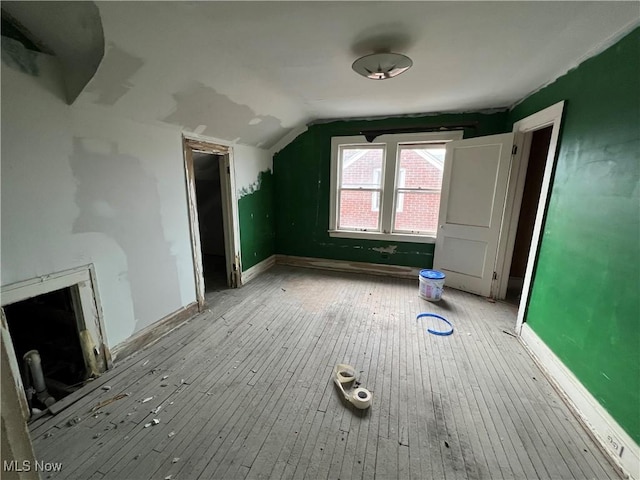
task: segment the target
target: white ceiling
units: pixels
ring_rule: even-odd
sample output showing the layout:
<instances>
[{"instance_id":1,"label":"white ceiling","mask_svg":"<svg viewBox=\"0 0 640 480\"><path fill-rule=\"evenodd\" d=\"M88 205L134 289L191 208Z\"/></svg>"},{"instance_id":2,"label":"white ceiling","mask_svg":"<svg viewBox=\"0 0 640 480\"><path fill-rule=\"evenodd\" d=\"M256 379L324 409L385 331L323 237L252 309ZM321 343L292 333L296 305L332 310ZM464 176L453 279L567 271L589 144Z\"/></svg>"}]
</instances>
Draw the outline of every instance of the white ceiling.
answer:
<instances>
[{"instance_id":1,"label":"white ceiling","mask_svg":"<svg viewBox=\"0 0 640 480\"><path fill-rule=\"evenodd\" d=\"M105 56L96 74L76 103L94 103L137 120L177 124L196 133L257 146L270 146L290 130L320 119L360 117L475 110L508 107L613 42L640 22L639 2L246 2L230 2L98 2L106 42ZM411 56L415 66L395 79L377 82L359 76L351 70L351 63L358 57L384 47Z\"/></svg>"}]
</instances>

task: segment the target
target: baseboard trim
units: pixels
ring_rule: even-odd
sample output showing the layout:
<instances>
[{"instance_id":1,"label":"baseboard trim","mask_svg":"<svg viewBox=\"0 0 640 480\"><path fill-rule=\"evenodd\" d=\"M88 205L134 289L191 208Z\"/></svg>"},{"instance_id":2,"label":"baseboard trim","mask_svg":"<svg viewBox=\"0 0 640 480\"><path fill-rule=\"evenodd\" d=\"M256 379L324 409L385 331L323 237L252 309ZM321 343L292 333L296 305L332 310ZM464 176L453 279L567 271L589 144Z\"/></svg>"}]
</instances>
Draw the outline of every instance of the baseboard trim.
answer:
<instances>
[{"instance_id":1,"label":"baseboard trim","mask_svg":"<svg viewBox=\"0 0 640 480\"><path fill-rule=\"evenodd\" d=\"M369 263L327 259L281 255L276 255L276 263L280 265L284 265L335 271L361 273L412 279L417 280L421 269L413 267Z\"/></svg>"},{"instance_id":2,"label":"baseboard trim","mask_svg":"<svg viewBox=\"0 0 640 480\"><path fill-rule=\"evenodd\" d=\"M636 480L640 480L640 448L615 420L597 401L575 376L525 322L522 327L520 340L538 365L561 395L576 416L590 432L600 446L608 455L612 462L622 470L624 474Z\"/></svg>"},{"instance_id":3,"label":"baseboard trim","mask_svg":"<svg viewBox=\"0 0 640 480\"><path fill-rule=\"evenodd\" d=\"M123 342L115 346L111 351L114 361L126 358L146 347L151 345L197 314L199 310L197 302L194 302L164 317L158 321L134 334Z\"/></svg>"},{"instance_id":4,"label":"baseboard trim","mask_svg":"<svg viewBox=\"0 0 640 480\"><path fill-rule=\"evenodd\" d=\"M276 264L276 255L271 255L271 256L262 261L243 272L241 276L241 281L243 285L247 283L260 274L263 273Z\"/></svg>"}]
</instances>

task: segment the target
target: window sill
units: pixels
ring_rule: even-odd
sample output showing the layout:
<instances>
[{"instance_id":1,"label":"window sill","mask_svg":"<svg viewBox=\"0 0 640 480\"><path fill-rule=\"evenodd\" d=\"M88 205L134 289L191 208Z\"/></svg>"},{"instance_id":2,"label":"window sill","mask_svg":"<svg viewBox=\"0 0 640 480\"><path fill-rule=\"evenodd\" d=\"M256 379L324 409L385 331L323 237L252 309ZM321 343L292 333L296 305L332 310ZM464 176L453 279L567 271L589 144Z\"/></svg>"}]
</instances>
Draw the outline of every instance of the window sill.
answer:
<instances>
[{"instance_id":1,"label":"window sill","mask_svg":"<svg viewBox=\"0 0 640 480\"><path fill-rule=\"evenodd\" d=\"M328 230L329 236L339 238L363 239L372 240L385 240L397 242L424 243L429 244L433 244L436 240L435 236L425 235L420 235L397 233L390 234L377 232L354 231L334 230Z\"/></svg>"}]
</instances>

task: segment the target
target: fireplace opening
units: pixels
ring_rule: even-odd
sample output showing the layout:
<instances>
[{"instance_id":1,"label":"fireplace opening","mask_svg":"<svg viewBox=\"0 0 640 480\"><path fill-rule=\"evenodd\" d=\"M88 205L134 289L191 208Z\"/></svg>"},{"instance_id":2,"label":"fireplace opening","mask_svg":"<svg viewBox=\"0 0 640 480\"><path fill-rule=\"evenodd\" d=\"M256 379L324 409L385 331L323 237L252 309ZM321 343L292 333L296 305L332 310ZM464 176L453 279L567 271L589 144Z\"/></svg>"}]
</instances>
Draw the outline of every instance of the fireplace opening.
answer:
<instances>
[{"instance_id":1,"label":"fireplace opening","mask_svg":"<svg viewBox=\"0 0 640 480\"><path fill-rule=\"evenodd\" d=\"M79 388L89 375L84 356L79 333L81 321L74 305L74 287L67 287L4 306L6 320L29 403L32 408L43 409ZM42 381L38 376L36 363L41 365L42 376L46 385L47 395L37 392Z\"/></svg>"}]
</instances>

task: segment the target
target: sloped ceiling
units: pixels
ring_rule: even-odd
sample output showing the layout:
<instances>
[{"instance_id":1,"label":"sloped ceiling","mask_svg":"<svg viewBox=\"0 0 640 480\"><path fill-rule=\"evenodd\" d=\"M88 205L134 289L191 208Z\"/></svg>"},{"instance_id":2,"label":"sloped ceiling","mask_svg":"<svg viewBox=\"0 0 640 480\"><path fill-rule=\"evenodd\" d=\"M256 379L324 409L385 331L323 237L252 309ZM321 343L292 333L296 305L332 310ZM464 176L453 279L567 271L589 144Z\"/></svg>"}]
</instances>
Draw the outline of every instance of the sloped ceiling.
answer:
<instances>
[{"instance_id":1,"label":"sloped ceiling","mask_svg":"<svg viewBox=\"0 0 640 480\"><path fill-rule=\"evenodd\" d=\"M114 113L142 121L174 124L192 132L249 145L269 147L293 129L323 119L477 110L508 107L565 72L639 24L640 13L636 2L243 2L98 2L104 33L106 54L96 74L75 104L96 104ZM351 63L358 57L384 47L411 56L415 66L397 78L379 82L360 77L351 70Z\"/></svg>"},{"instance_id":2,"label":"sloped ceiling","mask_svg":"<svg viewBox=\"0 0 640 480\"><path fill-rule=\"evenodd\" d=\"M31 40L44 47L59 58L64 80L64 86L68 103L72 104L94 75L103 57L104 51L104 37L98 9L94 3L89 1L63 2L29 1L6 1L1 4L2 10L19 22L20 30Z\"/></svg>"}]
</instances>

